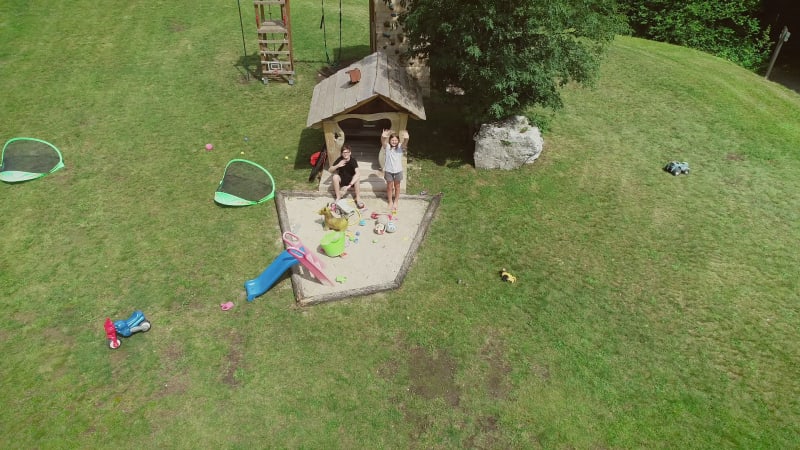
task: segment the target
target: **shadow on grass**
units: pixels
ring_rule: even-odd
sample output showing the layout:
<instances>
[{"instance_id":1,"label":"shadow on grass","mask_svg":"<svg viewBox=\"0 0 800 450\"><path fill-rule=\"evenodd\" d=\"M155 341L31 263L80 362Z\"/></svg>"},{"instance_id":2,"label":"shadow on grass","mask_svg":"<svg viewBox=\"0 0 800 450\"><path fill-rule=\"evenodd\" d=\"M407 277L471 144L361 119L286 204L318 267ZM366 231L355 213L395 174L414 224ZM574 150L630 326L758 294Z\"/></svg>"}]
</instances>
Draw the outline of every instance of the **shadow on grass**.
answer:
<instances>
[{"instance_id":1,"label":"shadow on grass","mask_svg":"<svg viewBox=\"0 0 800 450\"><path fill-rule=\"evenodd\" d=\"M321 150L325 147L323 131L319 129L309 128L304 128L301 133L295 154L294 169L301 170L307 169L310 175L312 167L310 160L312 154Z\"/></svg>"},{"instance_id":2,"label":"shadow on grass","mask_svg":"<svg viewBox=\"0 0 800 450\"><path fill-rule=\"evenodd\" d=\"M326 64L320 67L321 68L317 71L325 77L329 76L339 70L346 67L370 54L370 47L367 45L357 45L353 46L343 47L339 49L328 49L326 56Z\"/></svg>"},{"instance_id":3,"label":"shadow on grass","mask_svg":"<svg viewBox=\"0 0 800 450\"><path fill-rule=\"evenodd\" d=\"M240 82L243 83L258 81L260 82L260 61L258 53L251 53L253 54L243 55L239 57L234 66L240 74Z\"/></svg>"},{"instance_id":4,"label":"shadow on grass","mask_svg":"<svg viewBox=\"0 0 800 450\"><path fill-rule=\"evenodd\" d=\"M370 54L370 48L366 45L358 45L329 50L326 55L327 62L322 64L316 71L317 75L316 82L318 82L339 70L346 67ZM234 66L241 75L239 80L243 83L255 81L260 81L262 78L260 57L257 51L246 55L240 55L234 64ZM311 61L295 59L294 63L317 63L320 61Z\"/></svg>"},{"instance_id":5,"label":"shadow on grass","mask_svg":"<svg viewBox=\"0 0 800 450\"><path fill-rule=\"evenodd\" d=\"M447 98L435 94L425 100L425 105L427 120L411 122L409 127L411 135L411 139L409 147L409 159L417 158L430 160L440 166L451 168L456 168L466 165L474 165L474 143L473 138L474 128L465 117L461 105Z\"/></svg>"}]
</instances>

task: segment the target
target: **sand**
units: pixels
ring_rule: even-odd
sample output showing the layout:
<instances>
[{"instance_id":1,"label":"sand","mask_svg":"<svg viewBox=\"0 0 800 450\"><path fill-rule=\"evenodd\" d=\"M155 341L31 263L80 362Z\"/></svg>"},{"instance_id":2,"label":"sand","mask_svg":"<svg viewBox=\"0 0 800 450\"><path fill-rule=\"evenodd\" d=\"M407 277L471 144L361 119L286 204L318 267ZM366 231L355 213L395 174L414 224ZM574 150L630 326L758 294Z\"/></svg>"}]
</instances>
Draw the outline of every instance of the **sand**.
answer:
<instances>
[{"instance_id":1,"label":"sand","mask_svg":"<svg viewBox=\"0 0 800 450\"><path fill-rule=\"evenodd\" d=\"M300 264L292 268L292 282L296 300L303 306L323 302L367 295L400 287L427 232L428 227L440 202L441 196L419 195L401 195L398 213L390 219L396 226L396 232L379 234L374 232L375 219L371 218L372 213L388 216L386 197L365 194L360 197L367 209L350 217L345 250L341 256L330 257L320 248L320 243L328 230L323 229L324 217L317 212L334 199L329 194L315 192L281 191L276 195L275 200L282 232L290 231L299 237L303 243L313 251L322 262L325 275L333 281L334 286L326 285L315 278ZM353 206L352 197L347 197L348 202ZM360 219L364 219L365 225L360 225Z\"/></svg>"}]
</instances>

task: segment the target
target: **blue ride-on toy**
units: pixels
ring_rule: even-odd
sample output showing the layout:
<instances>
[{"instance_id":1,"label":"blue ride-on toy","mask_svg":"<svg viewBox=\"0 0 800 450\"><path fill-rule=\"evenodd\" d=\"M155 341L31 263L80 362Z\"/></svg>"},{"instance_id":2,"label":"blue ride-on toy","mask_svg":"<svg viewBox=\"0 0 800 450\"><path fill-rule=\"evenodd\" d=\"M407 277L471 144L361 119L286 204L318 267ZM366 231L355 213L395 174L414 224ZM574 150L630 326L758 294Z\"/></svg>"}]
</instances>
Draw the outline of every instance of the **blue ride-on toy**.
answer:
<instances>
[{"instance_id":1,"label":"blue ride-on toy","mask_svg":"<svg viewBox=\"0 0 800 450\"><path fill-rule=\"evenodd\" d=\"M670 173L675 176L682 174L689 174L690 170L687 162L670 161L664 168L664 170Z\"/></svg>"},{"instance_id":2,"label":"blue ride-on toy","mask_svg":"<svg viewBox=\"0 0 800 450\"><path fill-rule=\"evenodd\" d=\"M136 309L131 316L124 320L118 320L113 322L115 328L117 333L122 336L127 337L131 336L132 334L140 331L145 332L151 328L151 323L146 318L142 311Z\"/></svg>"}]
</instances>

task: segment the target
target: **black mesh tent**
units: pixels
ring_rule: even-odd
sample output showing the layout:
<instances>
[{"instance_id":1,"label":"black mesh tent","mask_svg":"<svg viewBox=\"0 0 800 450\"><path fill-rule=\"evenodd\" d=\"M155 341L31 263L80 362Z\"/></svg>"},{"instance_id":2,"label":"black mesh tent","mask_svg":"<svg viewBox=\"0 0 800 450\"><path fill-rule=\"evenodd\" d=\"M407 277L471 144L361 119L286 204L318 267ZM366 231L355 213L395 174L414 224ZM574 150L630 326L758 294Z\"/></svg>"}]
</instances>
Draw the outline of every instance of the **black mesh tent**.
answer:
<instances>
[{"instance_id":1,"label":"black mesh tent","mask_svg":"<svg viewBox=\"0 0 800 450\"><path fill-rule=\"evenodd\" d=\"M227 164L223 177L216 191L214 200L220 204L228 206L248 206L263 203L273 198L275 193L274 179L266 169L256 163L242 159L234 159Z\"/></svg>"},{"instance_id":2,"label":"black mesh tent","mask_svg":"<svg viewBox=\"0 0 800 450\"><path fill-rule=\"evenodd\" d=\"M53 145L43 140L32 138L19 137L8 140L4 145L0 165L0 180L10 183L32 180L48 175L64 167L63 159L59 150Z\"/></svg>"}]
</instances>

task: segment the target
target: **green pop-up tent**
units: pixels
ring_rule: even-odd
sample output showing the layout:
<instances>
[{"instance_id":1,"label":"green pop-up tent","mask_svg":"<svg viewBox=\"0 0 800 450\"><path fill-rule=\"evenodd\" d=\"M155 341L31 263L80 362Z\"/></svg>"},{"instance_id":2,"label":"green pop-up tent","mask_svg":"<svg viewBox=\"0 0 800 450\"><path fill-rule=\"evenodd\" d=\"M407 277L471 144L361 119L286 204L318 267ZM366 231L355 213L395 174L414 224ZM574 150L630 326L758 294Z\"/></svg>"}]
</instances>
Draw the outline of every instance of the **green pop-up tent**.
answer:
<instances>
[{"instance_id":1,"label":"green pop-up tent","mask_svg":"<svg viewBox=\"0 0 800 450\"><path fill-rule=\"evenodd\" d=\"M248 206L263 203L273 198L275 193L275 186L273 177L265 168L253 162L242 159L233 159L227 164L223 177L215 193L214 199L217 203L228 206Z\"/></svg>"},{"instance_id":2,"label":"green pop-up tent","mask_svg":"<svg viewBox=\"0 0 800 450\"><path fill-rule=\"evenodd\" d=\"M11 183L33 180L50 174L64 167L62 156L59 150L53 145L43 140L32 138L19 137L8 140L4 145L0 165L0 181Z\"/></svg>"}]
</instances>

